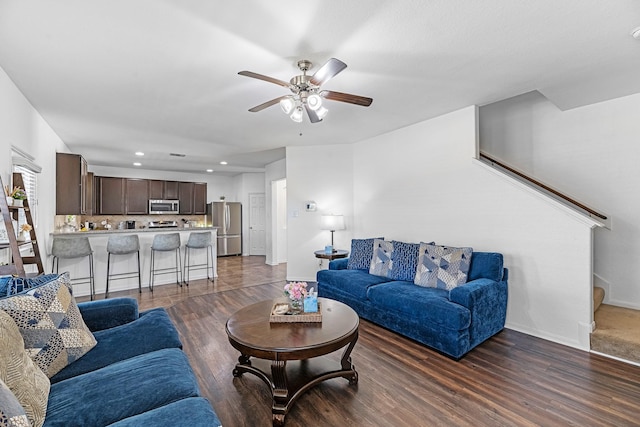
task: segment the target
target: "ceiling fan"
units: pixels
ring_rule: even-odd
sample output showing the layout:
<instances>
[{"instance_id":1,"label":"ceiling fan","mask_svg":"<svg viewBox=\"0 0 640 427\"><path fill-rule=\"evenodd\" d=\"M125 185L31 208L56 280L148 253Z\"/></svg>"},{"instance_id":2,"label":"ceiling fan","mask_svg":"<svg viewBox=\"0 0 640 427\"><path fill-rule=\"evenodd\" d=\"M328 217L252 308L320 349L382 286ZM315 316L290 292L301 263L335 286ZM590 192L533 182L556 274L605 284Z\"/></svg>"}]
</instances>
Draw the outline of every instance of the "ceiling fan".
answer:
<instances>
[{"instance_id":1,"label":"ceiling fan","mask_svg":"<svg viewBox=\"0 0 640 427\"><path fill-rule=\"evenodd\" d=\"M348 103L368 107L374 99L351 94L320 89L322 85L335 76L347 67L345 63L332 57L312 75L307 75L307 71L313 66L309 60L301 60L296 63L303 74L295 76L288 82L249 71L242 71L237 74L276 84L290 89L293 95L285 95L266 102L249 109L250 112L257 112L279 103L283 111L295 122L301 122L303 118L303 108L306 112L312 124L322 121L328 111L323 105L323 99Z\"/></svg>"}]
</instances>

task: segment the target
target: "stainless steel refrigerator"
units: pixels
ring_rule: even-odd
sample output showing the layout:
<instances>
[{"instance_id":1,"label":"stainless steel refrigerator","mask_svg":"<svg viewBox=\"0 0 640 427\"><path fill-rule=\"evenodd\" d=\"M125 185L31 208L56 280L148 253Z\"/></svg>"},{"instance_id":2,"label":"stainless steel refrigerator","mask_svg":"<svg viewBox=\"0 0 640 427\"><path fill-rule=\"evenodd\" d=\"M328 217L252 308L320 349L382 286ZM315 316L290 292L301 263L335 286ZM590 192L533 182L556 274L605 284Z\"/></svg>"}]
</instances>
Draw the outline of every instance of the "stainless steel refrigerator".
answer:
<instances>
[{"instance_id":1,"label":"stainless steel refrigerator","mask_svg":"<svg viewBox=\"0 0 640 427\"><path fill-rule=\"evenodd\" d=\"M217 256L242 255L242 207L240 202L232 202L218 201L207 204L207 226L218 227L217 234Z\"/></svg>"}]
</instances>

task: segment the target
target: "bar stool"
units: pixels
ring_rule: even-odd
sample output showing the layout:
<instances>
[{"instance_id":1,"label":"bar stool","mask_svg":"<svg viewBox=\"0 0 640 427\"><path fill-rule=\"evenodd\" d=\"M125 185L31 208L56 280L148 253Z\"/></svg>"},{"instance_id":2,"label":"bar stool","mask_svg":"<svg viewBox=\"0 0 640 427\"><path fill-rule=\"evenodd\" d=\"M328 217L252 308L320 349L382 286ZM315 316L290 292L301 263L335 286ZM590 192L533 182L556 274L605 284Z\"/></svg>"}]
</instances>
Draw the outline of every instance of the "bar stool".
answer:
<instances>
[{"instance_id":1,"label":"bar stool","mask_svg":"<svg viewBox=\"0 0 640 427\"><path fill-rule=\"evenodd\" d=\"M184 282L188 287L189 283L189 274L190 270L197 270L206 269L207 275L207 279L213 282L214 278L213 267L213 257L212 232L191 232L185 246L184 261L184 269L183 278ZM193 249L206 249L206 263L194 264L190 264L190 251ZM209 267L209 257L211 257L211 267ZM209 277L209 268L211 268L211 277Z\"/></svg>"},{"instance_id":2,"label":"bar stool","mask_svg":"<svg viewBox=\"0 0 640 427\"><path fill-rule=\"evenodd\" d=\"M105 295L105 299L108 298L110 280L117 280L138 277L139 293L141 293L141 272L140 268L139 239L137 235L119 235L110 235L107 244L108 259L107 268L107 275ZM137 271L126 272L122 273L111 274L110 265L111 255L127 255L137 253Z\"/></svg>"},{"instance_id":3,"label":"bar stool","mask_svg":"<svg viewBox=\"0 0 640 427\"><path fill-rule=\"evenodd\" d=\"M153 285L155 274L167 274L175 272L176 276L176 284L182 286L178 275L181 274L182 267L180 257L180 233L170 233L168 234L157 234L154 238L151 248L150 277L149 288L153 293ZM155 269L155 251L167 252L170 251L175 251L176 263L175 267L172 267Z\"/></svg>"},{"instance_id":4,"label":"bar stool","mask_svg":"<svg viewBox=\"0 0 640 427\"><path fill-rule=\"evenodd\" d=\"M72 259L85 257L89 257L89 276L72 279L73 284L77 284L90 283L90 299L93 300L95 293L94 273L93 252L88 237L54 237L52 244L52 273L58 273L60 259Z\"/></svg>"}]
</instances>

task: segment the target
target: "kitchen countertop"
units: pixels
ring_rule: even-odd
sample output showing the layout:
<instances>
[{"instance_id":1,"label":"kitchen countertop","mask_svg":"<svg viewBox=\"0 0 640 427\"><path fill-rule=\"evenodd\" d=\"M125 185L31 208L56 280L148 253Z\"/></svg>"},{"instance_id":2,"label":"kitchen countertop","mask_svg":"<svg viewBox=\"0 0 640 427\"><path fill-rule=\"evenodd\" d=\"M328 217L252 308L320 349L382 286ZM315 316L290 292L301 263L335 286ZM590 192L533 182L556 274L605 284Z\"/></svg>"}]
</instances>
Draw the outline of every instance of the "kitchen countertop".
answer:
<instances>
[{"instance_id":1,"label":"kitchen countertop","mask_svg":"<svg viewBox=\"0 0 640 427\"><path fill-rule=\"evenodd\" d=\"M154 233L163 232L182 232L215 230L220 227L167 227L165 228L147 228L125 229L112 229L108 230L104 229L69 232L53 232L49 234L52 236L81 236L86 235L88 236L121 233L143 233L156 232Z\"/></svg>"}]
</instances>

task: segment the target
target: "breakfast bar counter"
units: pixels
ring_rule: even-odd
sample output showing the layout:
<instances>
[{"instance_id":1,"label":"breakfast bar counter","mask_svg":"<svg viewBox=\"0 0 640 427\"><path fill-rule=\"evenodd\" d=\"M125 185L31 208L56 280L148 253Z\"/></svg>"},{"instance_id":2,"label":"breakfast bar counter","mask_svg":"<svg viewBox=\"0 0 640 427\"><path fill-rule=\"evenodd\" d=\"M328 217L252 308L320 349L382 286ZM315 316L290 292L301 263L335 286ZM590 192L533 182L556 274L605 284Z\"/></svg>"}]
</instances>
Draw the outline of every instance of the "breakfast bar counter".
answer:
<instances>
[{"instance_id":1,"label":"breakfast bar counter","mask_svg":"<svg viewBox=\"0 0 640 427\"><path fill-rule=\"evenodd\" d=\"M150 276L151 245L155 236L162 233L179 233L181 244L181 262L184 262L184 247L191 232L203 232L208 231L212 232L213 252L213 276L217 278L217 227L186 227L174 228L153 228L94 230L71 232L58 232L50 233L44 249L47 257L48 273L51 268L51 249L53 238L60 237L68 238L81 237L88 237L93 252L95 291L98 298L105 292L107 271L107 243L110 235L119 234L137 234L140 242L140 264L143 292L149 292L148 287ZM89 263L85 257L77 259L61 259L59 272L69 271L72 279L76 277L87 277L89 273ZM137 270L137 257L133 254L129 256L111 256L111 274L125 273ZM109 294L116 291L138 288L137 277L110 281ZM155 257L156 269L159 263L165 262L169 265L174 265L174 252L156 252ZM206 263L206 250L192 250L190 254L190 264L201 264ZM154 286L171 283L175 284L175 275L163 275L155 277ZM89 283L74 285L74 296L90 295ZM190 271L190 282L207 277L205 269L194 270Z\"/></svg>"}]
</instances>

